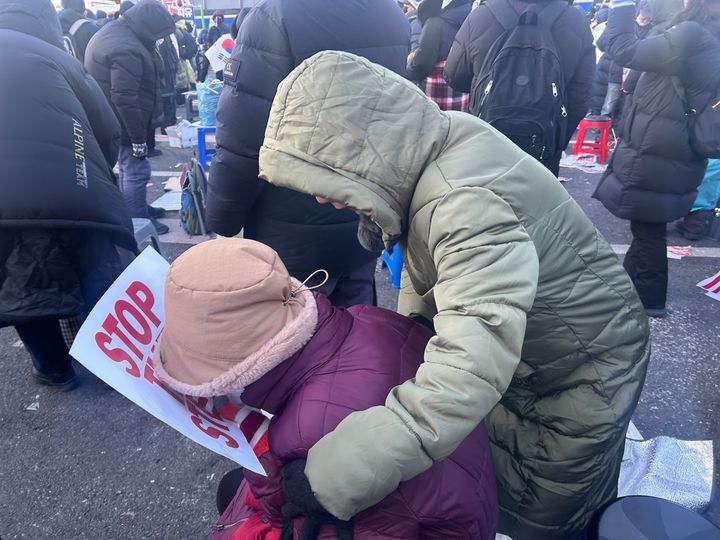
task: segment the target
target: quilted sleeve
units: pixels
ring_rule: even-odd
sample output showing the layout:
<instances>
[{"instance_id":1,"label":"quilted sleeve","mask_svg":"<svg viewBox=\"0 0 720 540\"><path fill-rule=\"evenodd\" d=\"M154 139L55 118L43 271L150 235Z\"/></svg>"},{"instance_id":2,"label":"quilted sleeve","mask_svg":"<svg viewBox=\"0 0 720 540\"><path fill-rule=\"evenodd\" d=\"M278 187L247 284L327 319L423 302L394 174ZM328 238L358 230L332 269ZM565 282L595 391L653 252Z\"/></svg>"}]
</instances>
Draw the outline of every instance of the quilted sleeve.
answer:
<instances>
[{"instance_id":1,"label":"quilted sleeve","mask_svg":"<svg viewBox=\"0 0 720 540\"><path fill-rule=\"evenodd\" d=\"M428 247L438 273L433 295L437 308L434 324L437 335L430 340L416 377L393 389L383 406L351 414L332 432L319 441L309 452L306 472L317 499L335 516L346 519L381 500L397 488L398 484L427 470L433 463L449 456L496 404L508 386L519 362L525 332L526 316L534 301L538 276L538 258L531 240L512 209L502 198L484 188L460 188L452 191L438 203L431 219Z\"/></svg>"}]
</instances>

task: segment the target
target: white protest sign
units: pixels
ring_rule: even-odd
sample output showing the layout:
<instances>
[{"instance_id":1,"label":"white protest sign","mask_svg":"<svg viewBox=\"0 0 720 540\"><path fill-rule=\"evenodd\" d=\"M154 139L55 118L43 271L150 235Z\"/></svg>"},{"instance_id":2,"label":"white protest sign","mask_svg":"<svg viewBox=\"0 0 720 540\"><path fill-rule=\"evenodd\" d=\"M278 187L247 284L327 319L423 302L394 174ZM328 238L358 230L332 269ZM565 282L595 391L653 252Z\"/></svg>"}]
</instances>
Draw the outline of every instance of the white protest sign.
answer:
<instances>
[{"instance_id":1,"label":"white protest sign","mask_svg":"<svg viewBox=\"0 0 720 540\"><path fill-rule=\"evenodd\" d=\"M720 301L720 271L717 274L698 283L696 285L706 291L706 295L716 300Z\"/></svg>"},{"instance_id":2,"label":"white protest sign","mask_svg":"<svg viewBox=\"0 0 720 540\"><path fill-rule=\"evenodd\" d=\"M151 358L164 325L164 282L170 265L153 248L147 248L119 277L94 308L80 330L70 351L73 357L99 378L149 413L199 444L234 461L243 467L260 474L264 472L251 447L237 424L204 407L206 400L183 395L166 387L156 377Z\"/></svg>"},{"instance_id":3,"label":"white protest sign","mask_svg":"<svg viewBox=\"0 0 720 540\"><path fill-rule=\"evenodd\" d=\"M671 259L675 259L679 260L685 257L688 257L692 255L692 246L667 246L667 258Z\"/></svg>"},{"instance_id":4,"label":"white protest sign","mask_svg":"<svg viewBox=\"0 0 720 540\"><path fill-rule=\"evenodd\" d=\"M234 41L230 34L225 34L218 39L205 53L206 58L210 61L210 71L214 72L223 71L227 62L230 58L234 47Z\"/></svg>"}]
</instances>

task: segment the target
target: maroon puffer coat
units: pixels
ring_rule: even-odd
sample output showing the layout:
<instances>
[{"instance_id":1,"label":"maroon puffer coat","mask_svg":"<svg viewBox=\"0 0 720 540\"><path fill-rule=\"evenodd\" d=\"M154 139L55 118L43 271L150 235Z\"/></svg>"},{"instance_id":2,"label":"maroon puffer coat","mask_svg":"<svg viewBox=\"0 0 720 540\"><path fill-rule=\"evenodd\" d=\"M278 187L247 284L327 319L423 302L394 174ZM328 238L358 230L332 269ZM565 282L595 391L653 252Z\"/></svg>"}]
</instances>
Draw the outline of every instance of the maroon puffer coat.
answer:
<instances>
[{"instance_id":1,"label":"maroon puffer coat","mask_svg":"<svg viewBox=\"0 0 720 540\"><path fill-rule=\"evenodd\" d=\"M315 335L303 349L245 390L241 397L244 403L276 414L269 428L270 453L261 458L269 477L246 473L246 479L270 522L277 527L283 527L283 518L280 511L286 500L280 486L282 464L297 458L307 458L308 449L352 412L383 404L391 388L414 376L423 359L424 349L432 334L429 330L393 312L368 306L356 306L346 310L334 308L323 295L316 295L318 310L318 326ZM410 481L401 483L398 489L381 502L356 516L354 522L356 539L494 539L498 516L494 469L487 433L482 423L457 449L451 456ZM242 504L233 504L234 509L223 516L222 522L231 523L249 514ZM325 527L320 538L334 538L334 528Z\"/></svg>"}]
</instances>

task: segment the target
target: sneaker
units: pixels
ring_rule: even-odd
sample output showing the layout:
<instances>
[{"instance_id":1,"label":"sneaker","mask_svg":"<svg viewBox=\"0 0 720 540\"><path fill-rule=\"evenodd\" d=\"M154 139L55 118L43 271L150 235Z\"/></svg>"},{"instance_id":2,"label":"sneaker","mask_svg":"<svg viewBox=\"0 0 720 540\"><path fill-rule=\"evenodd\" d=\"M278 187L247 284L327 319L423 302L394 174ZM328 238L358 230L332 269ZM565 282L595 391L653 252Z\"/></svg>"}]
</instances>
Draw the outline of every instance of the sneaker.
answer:
<instances>
[{"instance_id":1,"label":"sneaker","mask_svg":"<svg viewBox=\"0 0 720 540\"><path fill-rule=\"evenodd\" d=\"M39 384L56 388L64 392L71 391L79 386L79 381L73 368L72 367L64 373L54 374L40 372L34 366L32 369L32 375L35 381Z\"/></svg>"},{"instance_id":2,"label":"sneaker","mask_svg":"<svg viewBox=\"0 0 720 540\"><path fill-rule=\"evenodd\" d=\"M666 318L669 312L666 308L645 308L646 316L653 318Z\"/></svg>"},{"instance_id":3,"label":"sneaker","mask_svg":"<svg viewBox=\"0 0 720 540\"><path fill-rule=\"evenodd\" d=\"M148 213L150 218L152 219L156 219L160 218L165 217L166 213L166 210L162 208L153 207L149 205L148 206Z\"/></svg>"},{"instance_id":4,"label":"sneaker","mask_svg":"<svg viewBox=\"0 0 720 540\"><path fill-rule=\"evenodd\" d=\"M169 231L169 227L156 219L151 218L151 221L158 235L163 235L168 233Z\"/></svg>"}]
</instances>

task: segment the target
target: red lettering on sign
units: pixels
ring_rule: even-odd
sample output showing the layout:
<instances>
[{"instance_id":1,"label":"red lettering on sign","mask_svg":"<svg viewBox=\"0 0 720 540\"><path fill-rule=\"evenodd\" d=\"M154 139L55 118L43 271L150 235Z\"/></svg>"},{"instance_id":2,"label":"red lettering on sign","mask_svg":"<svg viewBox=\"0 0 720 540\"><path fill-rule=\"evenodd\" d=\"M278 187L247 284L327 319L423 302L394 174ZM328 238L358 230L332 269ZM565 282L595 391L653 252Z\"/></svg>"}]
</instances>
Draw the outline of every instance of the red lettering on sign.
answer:
<instances>
[{"instance_id":1,"label":"red lettering on sign","mask_svg":"<svg viewBox=\"0 0 720 540\"><path fill-rule=\"evenodd\" d=\"M118 300L115 305L115 310L117 318L125 330L138 342L143 345L149 345L152 340L152 331L146 319L135 306L124 300ZM130 315L138 324L140 328L138 328L129 321L127 315Z\"/></svg>"},{"instance_id":2,"label":"red lettering on sign","mask_svg":"<svg viewBox=\"0 0 720 540\"><path fill-rule=\"evenodd\" d=\"M217 440L223 437L227 446L231 448L239 448L239 444L231 437L226 433L215 428L211 426L204 426L201 418L197 416L192 416L191 419L194 425L203 432L210 437Z\"/></svg>"},{"instance_id":3,"label":"red lettering on sign","mask_svg":"<svg viewBox=\"0 0 720 540\"><path fill-rule=\"evenodd\" d=\"M186 400L186 406L190 413L194 416L198 416L214 425L215 426L223 430L228 431L228 428L222 423L223 419L218 416L199 408L193 398L187 395Z\"/></svg>"},{"instance_id":4,"label":"red lettering on sign","mask_svg":"<svg viewBox=\"0 0 720 540\"><path fill-rule=\"evenodd\" d=\"M126 292L128 296L134 303L156 327L159 327L161 322L158 316L152 311L155 301L154 296L149 288L143 282L136 281L130 285Z\"/></svg>"},{"instance_id":5,"label":"red lettering on sign","mask_svg":"<svg viewBox=\"0 0 720 540\"><path fill-rule=\"evenodd\" d=\"M155 385L161 388L182 405L185 405L184 396L167 387L165 384L156 377L154 368L153 368L151 359L148 359L144 369L143 375L144 379L150 383Z\"/></svg>"},{"instance_id":6,"label":"red lettering on sign","mask_svg":"<svg viewBox=\"0 0 720 540\"><path fill-rule=\"evenodd\" d=\"M122 331L118 326L118 320L112 315L108 315L102 326L109 336L117 335L123 342L139 360L143 360L143 355L134 344Z\"/></svg>"},{"instance_id":7,"label":"red lettering on sign","mask_svg":"<svg viewBox=\"0 0 720 540\"><path fill-rule=\"evenodd\" d=\"M131 356L125 351L119 348L108 348L108 346L112 341L112 337L102 332L97 332L95 338L96 344L110 359L116 362L126 362L130 365L124 370L130 375L137 378L140 378L140 371L137 365Z\"/></svg>"}]
</instances>

